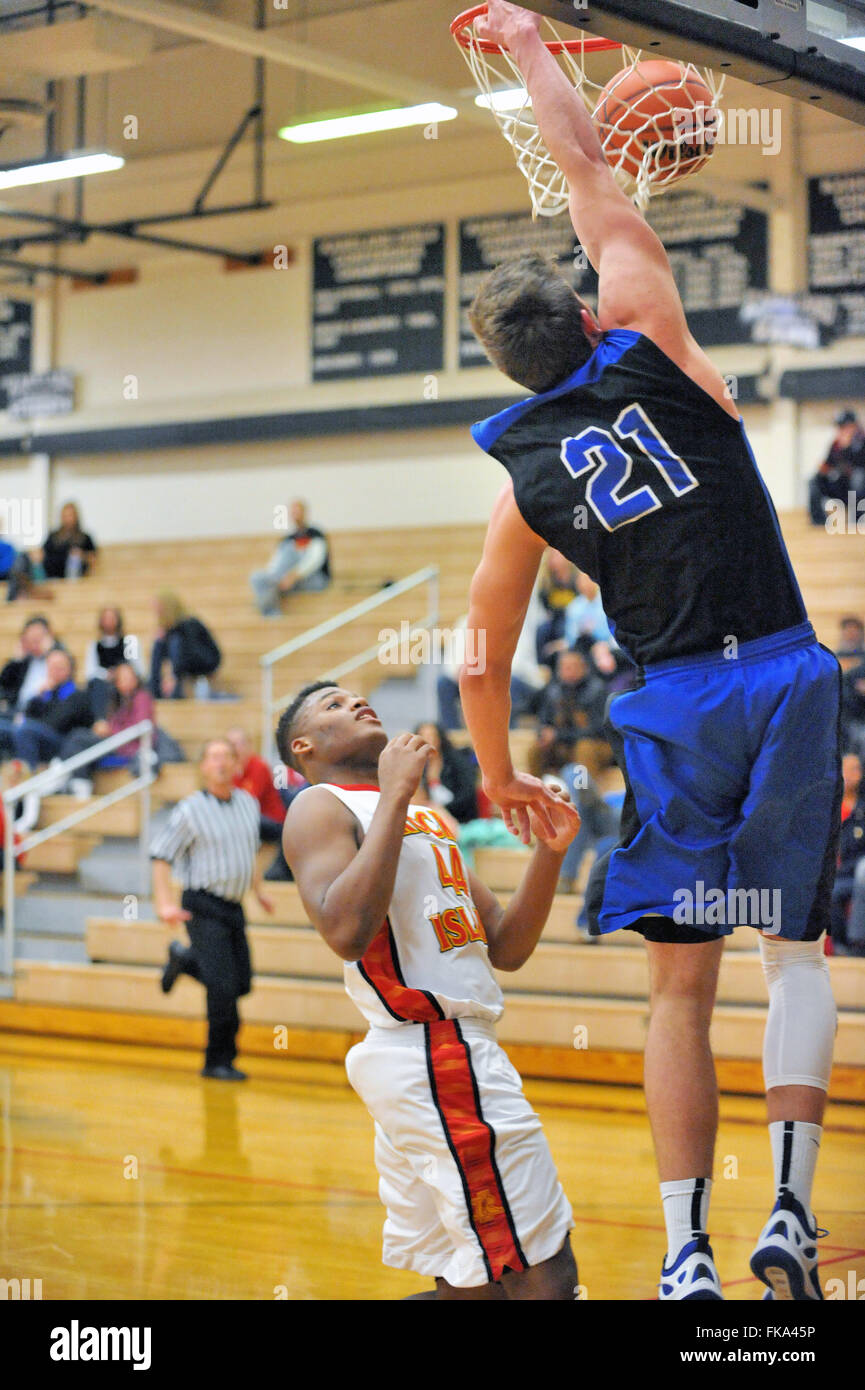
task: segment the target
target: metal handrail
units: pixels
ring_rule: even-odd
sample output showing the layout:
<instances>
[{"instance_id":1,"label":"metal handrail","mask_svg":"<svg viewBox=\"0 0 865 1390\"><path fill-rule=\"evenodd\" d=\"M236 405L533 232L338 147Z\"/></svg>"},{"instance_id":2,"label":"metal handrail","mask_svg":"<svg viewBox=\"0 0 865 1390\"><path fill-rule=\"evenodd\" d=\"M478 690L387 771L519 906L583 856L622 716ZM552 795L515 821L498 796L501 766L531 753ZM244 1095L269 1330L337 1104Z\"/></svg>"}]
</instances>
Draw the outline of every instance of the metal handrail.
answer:
<instances>
[{"instance_id":1,"label":"metal handrail","mask_svg":"<svg viewBox=\"0 0 865 1390\"><path fill-rule=\"evenodd\" d=\"M292 695L275 700L273 694L273 668L278 662L423 583L430 586L429 610L424 617L411 626L410 635L433 626L439 618L439 567L431 564L394 583L383 587L356 604L264 654L260 659L262 670L262 757L271 761L274 750L274 716L291 703ZM373 659L381 647L377 643L366 648L363 652L322 673L322 679L337 679Z\"/></svg>"},{"instance_id":2,"label":"metal handrail","mask_svg":"<svg viewBox=\"0 0 865 1390\"><path fill-rule=\"evenodd\" d=\"M142 794L139 836L139 860L143 893L147 892L149 885L150 787L155 779L151 766L153 721L146 719L65 760L58 766L48 768L13 787L3 790L2 795L7 830L4 854L4 975L11 977L14 972L15 904L15 880L17 856L25 853L102 810L136 793ZM128 783L95 799L51 825L28 835L16 844L10 812L12 805L27 795L51 788L74 771L137 739L142 739L139 759L143 772Z\"/></svg>"}]
</instances>

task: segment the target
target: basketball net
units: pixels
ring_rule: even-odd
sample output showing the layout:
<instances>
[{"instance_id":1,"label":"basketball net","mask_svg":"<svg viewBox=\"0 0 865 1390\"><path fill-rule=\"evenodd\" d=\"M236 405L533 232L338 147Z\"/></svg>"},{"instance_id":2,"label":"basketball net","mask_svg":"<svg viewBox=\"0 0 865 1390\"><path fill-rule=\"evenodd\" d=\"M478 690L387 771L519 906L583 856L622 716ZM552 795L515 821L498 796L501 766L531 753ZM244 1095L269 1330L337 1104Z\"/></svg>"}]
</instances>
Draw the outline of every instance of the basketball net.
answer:
<instances>
[{"instance_id":1,"label":"basketball net","mask_svg":"<svg viewBox=\"0 0 865 1390\"><path fill-rule=\"evenodd\" d=\"M677 63L681 83L653 91L667 111L643 117L611 87L592 80L586 73L585 58L599 48L619 48L623 69L616 76L616 87L638 69L643 51L590 38L563 40L549 19L542 20L543 39L582 98L592 118L609 165L618 184L639 208L645 209L650 198L697 172L708 161L724 120L717 105L726 79L690 63ZM517 166L528 182L534 218L556 216L568 208L569 192L566 179L544 144L528 96L513 110L498 109L495 96L504 90L525 89L523 76L509 52L488 41L479 40L474 31L474 17L481 11L479 7L460 16L451 27L479 89L504 136L515 152ZM711 95L711 105L691 111L687 87L688 79L702 80ZM619 111L614 121L601 120L599 111L606 106ZM638 169L629 168L638 141L643 152Z\"/></svg>"}]
</instances>

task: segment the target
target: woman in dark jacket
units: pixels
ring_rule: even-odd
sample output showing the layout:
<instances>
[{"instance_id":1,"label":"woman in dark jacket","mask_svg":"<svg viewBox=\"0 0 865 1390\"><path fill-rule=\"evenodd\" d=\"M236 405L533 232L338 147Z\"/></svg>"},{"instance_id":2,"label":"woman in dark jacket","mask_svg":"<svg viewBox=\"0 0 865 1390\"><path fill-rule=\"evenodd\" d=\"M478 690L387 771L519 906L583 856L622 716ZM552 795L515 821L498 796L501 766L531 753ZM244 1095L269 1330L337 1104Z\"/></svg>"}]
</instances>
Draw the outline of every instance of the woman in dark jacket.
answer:
<instances>
[{"instance_id":1,"label":"woman in dark jacket","mask_svg":"<svg viewBox=\"0 0 865 1390\"><path fill-rule=\"evenodd\" d=\"M200 620L188 614L177 595L169 591L162 591L153 602L157 619L157 630L152 649L150 687L153 698L185 698L185 679L210 676L217 670L221 661L221 653L212 635Z\"/></svg>"},{"instance_id":2,"label":"woman in dark jacket","mask_svg":"<svg viewBox=\"0 0 865 1390\"><path fill-rule=\"evenodd\" d=\"M458 821L463 823L478 818L477 790L477 762L470 748L456 748L450 741L444 729L436 723L422 723L415 729L436 751L424 770L424 784L432 802L443 806Z\"/></svg>"},{"instance_id":3,"label":"woman in dark jacket","mask_svg":"<svg viewBox=\"0 0 865 1390\"><path fill-rule=\"evenodd\" d=\"M82 528L77 507L71 502L62 507L59 527L47 536L42 549L42 564L46 578L56 579L76 576L87 572L88 564L87 555L96 553L96 547L92 539Z\"/></svg>"}]
</instances>

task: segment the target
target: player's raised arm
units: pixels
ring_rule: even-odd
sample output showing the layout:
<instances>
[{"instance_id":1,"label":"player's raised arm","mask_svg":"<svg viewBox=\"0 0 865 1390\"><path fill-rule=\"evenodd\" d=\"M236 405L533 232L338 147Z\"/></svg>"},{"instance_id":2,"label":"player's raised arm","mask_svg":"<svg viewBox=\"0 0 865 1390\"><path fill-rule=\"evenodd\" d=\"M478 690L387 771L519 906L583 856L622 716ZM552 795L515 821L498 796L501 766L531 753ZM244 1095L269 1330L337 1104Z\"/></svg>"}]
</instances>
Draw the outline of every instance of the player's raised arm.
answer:
<instances>
[{"instance_id":1,"label":"player's raised arm","mask_svg":"<svg viewBox=\"0 0 865 1390\"><path fill-rule=\"evenodd\" d=\"M507 907L503 909L494 894L470 870L469 877L472 898L482 919L488 944L490 965L499 970L516 971L526 962L535 949L547 920L555 895L564 855L579 828L580 820L566 792L552 793L559 805L552 804L550 814L558 830L551 840L538 839L522 881ZM534 811L529 807L528 816L533 830L537 831L538 825Z\"/></svg>"},{"instance_id":2,"label":"player's raised arm","mask_svg":"<svg viewBox=\"0 0 865 1390\"><path fill-rule=\"evenodd\" d=\"M511 666L546 543L527 526L516 505L510 481L503 488L493 510L480 563L472 581L467 629L473 635L477 663L463 666L460 675L460 698L488 796L502 808L505 824L528 844L531 835L527 809L530 804L539 818L539 833L545 838L556 833L547 810L555 798L539 779L514 771L509 749L510 688Z\"/></svg>"},{"instance_id":3,"label":"player's raised arm","mask_svg":"<svg viewBox=\"0 0 865 1390\"><path fill-rule=\"evenodd\" d=\"M539 16L502 0L490 0L487 15L475 22L478 35L505 44L522 72L543 141L569 184L571 216L578 239L599 276L598 318L602 329L633 328L652 337L689 334L679 295L662 243L617 184L608 165L596 131L583 100L539 36Z\"/></svg>"},{"instance_id":4,"label":"player's raised arm","mask_svg":"<svg viewBox=\"0 0 865 1390\"><path fill-rule=\"evenodd\" d=\"M292 802L283 827L283 851L292 870L305 908L311 921L338 956L349 961L360 959L382 926L392 899L408 805L433 748L417 735L402 734L388 744L379 760L381 795L368 831L359 845L357 823L351 812L328 792L310 788Z\"/></svg>"}]
</instances>

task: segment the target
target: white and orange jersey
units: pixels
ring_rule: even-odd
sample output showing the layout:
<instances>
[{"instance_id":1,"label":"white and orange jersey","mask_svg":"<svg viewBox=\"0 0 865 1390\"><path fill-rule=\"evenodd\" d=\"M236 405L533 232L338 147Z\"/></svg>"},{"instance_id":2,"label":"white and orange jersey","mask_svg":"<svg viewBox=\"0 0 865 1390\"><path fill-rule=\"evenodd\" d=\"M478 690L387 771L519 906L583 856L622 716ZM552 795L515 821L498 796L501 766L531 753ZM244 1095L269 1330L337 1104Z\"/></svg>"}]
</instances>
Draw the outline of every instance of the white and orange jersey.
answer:
<instances>
[{"instance_id":1,"label":"white and orange jersey","mask_svg":"<svg viewBox=\"0 0 865 1390\"><path fill-rule=\"evenodd\" d=\"M503 1011L503 996L490 968L485 932L469 888L465 867L454 837L434 810L409 804L390 908L381 928L360 961L344 963L345 989L371 1026L389 1028L444 1019L475 1018L495 1023ZM381 795L373 785L340 786L320 783L353 812L366 834Z\"/></svg>"}]
</instances>

